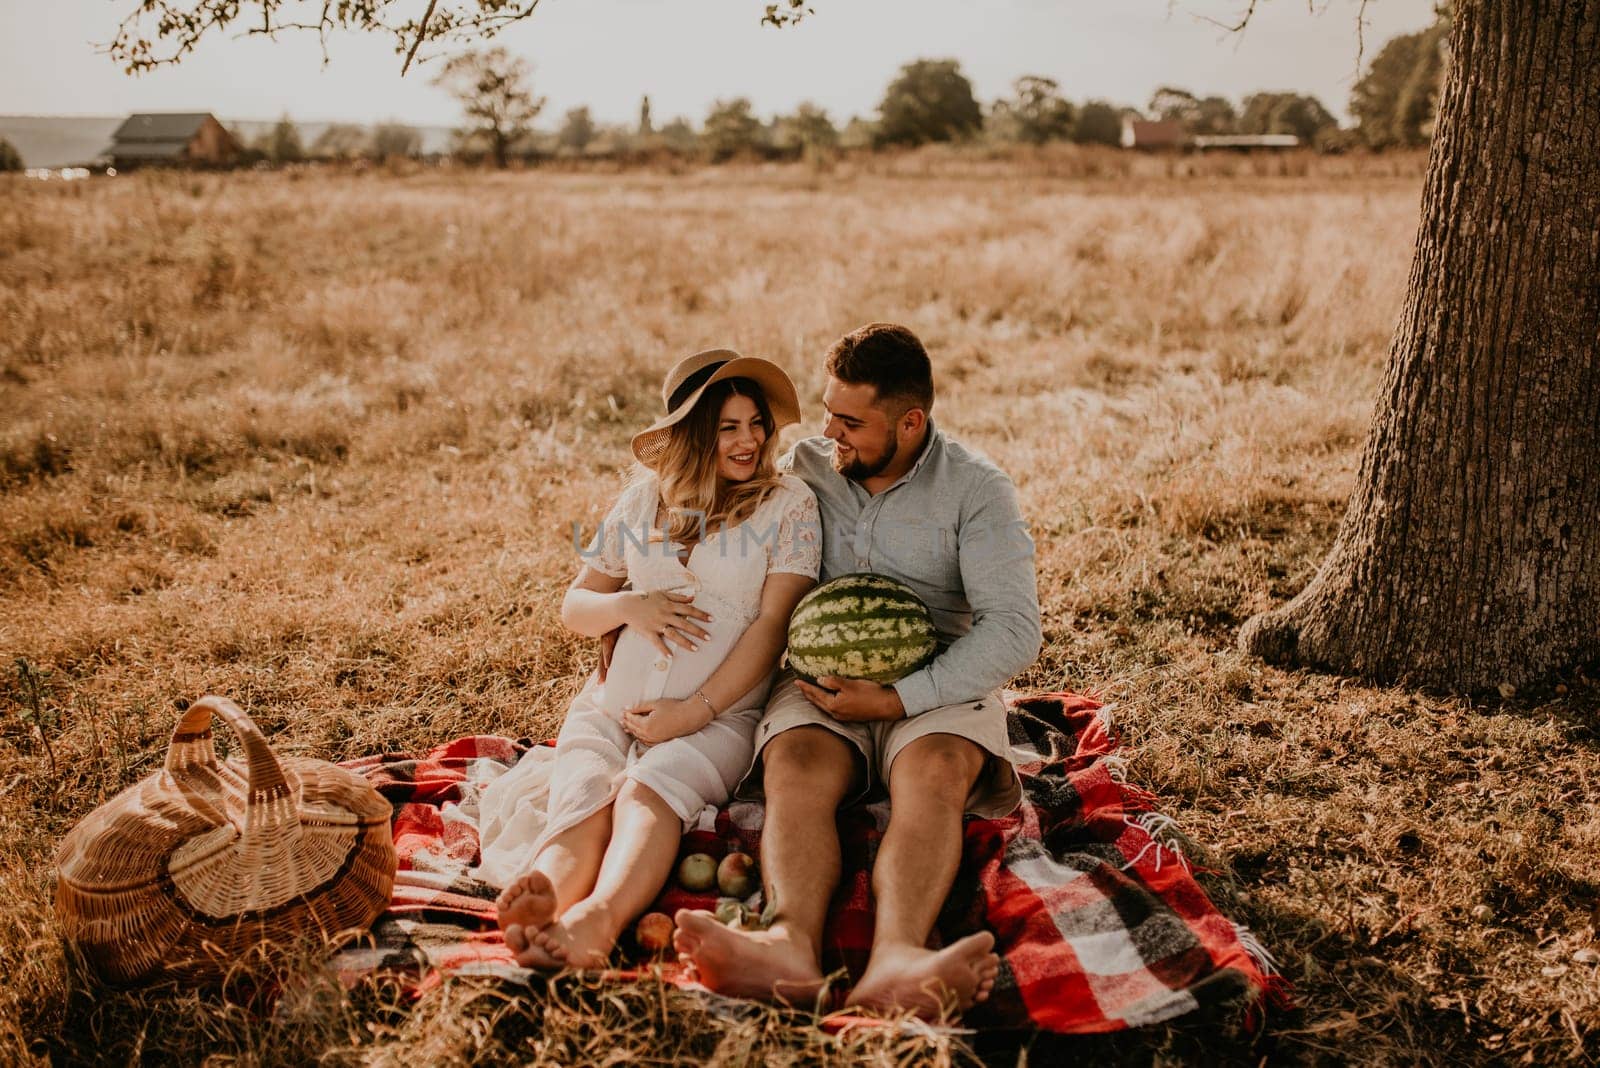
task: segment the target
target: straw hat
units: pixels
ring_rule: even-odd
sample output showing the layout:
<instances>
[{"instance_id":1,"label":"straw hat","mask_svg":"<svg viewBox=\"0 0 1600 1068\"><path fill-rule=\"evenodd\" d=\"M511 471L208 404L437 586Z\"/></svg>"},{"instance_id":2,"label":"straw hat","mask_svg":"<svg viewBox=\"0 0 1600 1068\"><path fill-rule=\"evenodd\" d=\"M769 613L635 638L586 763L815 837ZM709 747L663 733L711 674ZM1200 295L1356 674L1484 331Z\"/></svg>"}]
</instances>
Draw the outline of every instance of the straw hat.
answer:
<instances>
[{"instance_id":1,"label":"straw hat","mask_svg":"<svg viewBox=\"0 0 1600 1068\"><path fill-rule=\"evenodd\" d=\"M64 935L80 949L86 961L108 979L124 983L159 972L194 979L214 979L262 943L279 944L309 933L329 934L370 925L389 903L396 866L388 802L359 774L313 758L278 758L248 716L226 698L207 697L189 706L176 727L163 769L122 792L89 815L68 834L58 853L57 913ZM228 723L240 742L242 757L218 764L211 728L213 713Z\"/></svg>"},{"instance_id":2,"label":"straw hat","mask_svg":"<svg viewBox=\"0 0 1600 1068\"><path fill-rule=\"evenodd\" d=\"M730 349L711 349L697 353L678 362L668 373L662 387L665 415L632 438L632 453L646 466L653 467L670 436L670 428L688 415L708 387L719 381L732 378L747 378L759 383L775 420L771 433L801 420L796 388L785 372L774 363L761 358L745 357Z\"/></svg>"}]
</instances>

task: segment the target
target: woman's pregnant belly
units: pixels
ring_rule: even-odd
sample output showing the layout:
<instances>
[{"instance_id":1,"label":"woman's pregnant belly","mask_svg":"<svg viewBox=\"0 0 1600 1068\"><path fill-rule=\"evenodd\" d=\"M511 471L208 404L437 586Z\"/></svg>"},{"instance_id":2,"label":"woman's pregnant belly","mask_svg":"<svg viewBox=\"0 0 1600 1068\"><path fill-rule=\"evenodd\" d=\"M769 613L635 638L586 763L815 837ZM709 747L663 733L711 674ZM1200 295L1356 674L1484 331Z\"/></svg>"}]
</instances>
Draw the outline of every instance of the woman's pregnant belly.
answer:
<instances>
[{"instance_id":1,"label":"woman's pregnant belly","mask_svg":"<svg viewBox=\"0 0 1600 1068\"><path fill-rule=\"evenodd\" d=\"M625 628L619 638L599 698L601 707L612 717L620 721L623 712L644 702L660 698L681 699L692 696L724 661L744 631L747 624L726 614L700 625L711 637L697 642L698 648L692 651L670 644L671 656L661 653L646 636L630 627Z\"/></svg>"}]
</instances>

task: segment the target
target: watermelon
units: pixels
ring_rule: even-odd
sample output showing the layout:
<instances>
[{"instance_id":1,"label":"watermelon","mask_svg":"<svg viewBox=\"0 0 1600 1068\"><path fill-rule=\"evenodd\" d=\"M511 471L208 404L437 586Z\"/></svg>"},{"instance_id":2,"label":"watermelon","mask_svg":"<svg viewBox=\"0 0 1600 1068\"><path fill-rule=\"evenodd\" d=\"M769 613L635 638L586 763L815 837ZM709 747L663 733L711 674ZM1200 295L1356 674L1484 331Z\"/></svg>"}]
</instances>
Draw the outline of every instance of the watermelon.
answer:
<instances>
[{"instance_id":1,"label":"watermelon","mask_svg":"<svg viewBox=\"0 0 1600 1068\"><path fill-rule=\"evenodd\" d=\"M929 609L911 588L884 575L862 572L841 576L815 588L800 601L790 620L788 631L788 665L799 677L811 683L824 676L872 680L885 685L896 681L930 663L937 650L936 635Z\"/></svg>"}]
</instances>

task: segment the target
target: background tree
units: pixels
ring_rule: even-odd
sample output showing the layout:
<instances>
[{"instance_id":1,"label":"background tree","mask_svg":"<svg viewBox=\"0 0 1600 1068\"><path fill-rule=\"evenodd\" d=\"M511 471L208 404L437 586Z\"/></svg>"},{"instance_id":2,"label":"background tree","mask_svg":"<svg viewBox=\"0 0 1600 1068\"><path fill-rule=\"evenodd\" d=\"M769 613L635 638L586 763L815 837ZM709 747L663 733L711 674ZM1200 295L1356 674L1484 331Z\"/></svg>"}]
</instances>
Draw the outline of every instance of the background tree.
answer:
<instances>
[{"instance_id":1,"label":"background tree","mask_svg":"<svg viewBox=\"0 0 1600 1068\"><path fill-rule=\"evenodd\" d=\"M914 145L955 140L975 134L982 128L982 112L973 94L971 83L961 73L957 60L918 60L904 66L888 87L880 107L877 133L878 143L888 145Z\"/></svg>"},{"instance_id":2,"label":"background tree","mask_svg":"<svg viewBox=\"0 0 1600 1068\"><path fill-rule=\"evenodd\" d=\"M1200 99L1195 114L1188 124L1191 132L1197 135L1224 135L1237 132L1237 113L1232 103L1224 97L1212 95Z\"/></svg>"},{"instance_id":3,"label":"background tree","mask_svg":"<svg viewBox=\"0 0 1600 1068\"><path fill-rule=\"evenodd\" d=\"M368 153L371 139L369 132L360 125L335 123L329 125L319 134L310 147L310 155L316 158L343 160L353 159Z\"/></svg>"},{"instance_id":4,"label":"background tree","mask_svg":"<svg viewBox=\"0 0 1600 1068\"><path fill-rule=\"evenodd\" d=\"M852 116L840 132L839 144L841 148L852 150L871 149L877 142L877 123L859 116Z\"/></svg>"},{"instance_id":5,"label":"background tree","mask_svg":"<svg viewBox=\"0 0 1600 1068\"><path fill-rule=\"evenodd\" d=\"M1117 146L1121 144L1122 121L1122 109L1103 101L1094 100L1086 103L1079 110L1072 130L1072 140L1079 143Z\"/></svg>"},{"instance_id":6,"label":"background tree","mask_svg":"<svg viewBox=\"0 0 1600 1068\"><path fill-rule=\"evenodd\" d=\"M637 132L640 138L651 138L655 132L652 119L650 99L648 95L644 95L641 101Z\"/></svg>"},{"instance_id":7,"label":"background tree","mask_svg":"<svg viewBox=\"0 0 1600 1068\"><path fill-rule=\"evenodd\" d=\"M1429 29L1413 34L1400 35L1386 43L1353 88L1349 107L1362 142L1376 148L1420 146L1429 142L1444 69L1444 53L1449 37L1449 23L1442 21Z\"/></svg>"},{"instance_id":8,"label":"background tree","mask_svg":"<svg viewBox=\"0 0 1600 1068\"><path fill-rule=\"evenodd\" d=\"M1270 659L1466 692L1500 687L1502 694L1558 670L1600 658L1600 273L1600 64L1595 63L1600 0L1458 0L1408 290L1354 492L1330 553L1309 585L1287 605L1250 620L1240 634L1243 647Z\"/></svg>"},{"instance_id":9,"label":"background tree","mask_svg":"<svg viewBox=\"0 0 1600 1068\"><path fill-rule=\"evenodd\" d=\"M811 102L803 102L792 115L779 117L774 123L771 138L773 147L784 154L792 156L814 156L837 147L839 143L839 133L823 108Z\"/></svg>"},{"instance_id":10,"label":"background tree","mask_svg":"<svg viewBox=\"0 0 1600 1068\"><path fill-rule=\"evenodd\" d=\"M240 148L239 153L235 159L235 166L252 166L265 160L265 154L260 147L266 138L249 136L239 125L225 127L234 141Z\"/></svg>"},{"instance_id":11,"label":"background tree","mask_svg":"<svg viewBox=\"0 0 1600 1068\"><path fill-rule=\"evenodd\" d=\"M1071 137L1076 117L1072 104L1060 96L1058 82L1041 76L1025 75L1014 81L1012 96L996 102L991 112L991 121L1000 128L996 131L1000 139L1039 144L1054 140L1066 140Z\"/></svg>"},{"instance_id":12,"label":"background tree","mask_svg":"<svg viewBox=\"0 0 1600 1068\"><path fill-rule=\"evenodd\" d=\"M534 97L531 84L532 68L526 61L500 48L462 53L452 58L434 79L434 83L449 92L461 103L470 124L462 132L466 141L483 143L497 168L506 167L510 145L529 134L532 122L545 105L545 97Z\"/></svg>"},{"instance_id":13,"label":"background tree","mask_svg":"<svg viewBox=\"0 0 1600 1068\"><path fill-rule=\"evenodd\" d=\"M688 154L696 152L699 147L699 137L692 123L684 117L676 117L661 127L659 134L662 143L673 152Z\"/></svg>"},{"instance_id":14,"label":"background tree","mask_svg":"<svg viewBox=\"0 0 1600 1068\"><path fill-rule=\"evenodd\" d=\"M1164 86L1155 90L1147 111L1158 120L1179 122L1188 133L1195 135L1221 135L1237 132L1237 115L1231 102L1220 96L1197 97L1188 91L1177 87Z\"/></svg>"},{"instance_id":15,"label":"background tree","mask_svg":"<svg viewBox=\"0 0 1600 1068\"><path fill-rule=\"evenodd\" d=\"M617 123L596 125L594 137L587 148L587 153L607 157L626 156L639 150L642 143L636 132L636 126L631 123Z\"/></svg>"},{"instance_id":16,"label":"background tree","mask_svg":"<svg viewBox=\"0 0 1600 1068\"><path fill-rule=\"evenodd\" d=\"M293 163L304 159L305 154L297 126L285 115L259 138L254 146L263 158L277 164Z\"/></svg>"},{"instance_id":17,"label":"background tree","mask_svg":"<svg viewBox=\"0 0 1600 1068\"><path fill-rule=\"evenodd\" d=\"M557 135L557 143L563 149L580 155L595 139L597 130L587 107L578 107L567 111Z\"/></svg>"},{"instance_id":18,"label":"background tree","mask_svg":"<svg viewBox=\"0 0 1600 1068\"><path fill-rule=\"evenodd\" d=\"M411 126L392 122L384 122L374 127L371 139L370 150L373 157L382 160L401 158L413 158L421 155L422 139L418 130Z\"/></svg>"},{"instance_id":19,"label":"background tree","mask_svg":"<svg viewBox=\"0 0 1600 1068\"><path fill-rule=\"evenodd\" d=\"M0 138L0 173L7 172L17 172L25 169L21 155L13 145L7 140Z\"/></svg>"},{"instance_id":20,"label":"background tree","mask_svg":"<svg viewBox=\"0 0 1600 1068\"><path fill-rule=\"evenodd\" d=\"M737 98L732 100L715 102L707 115L701 135L701 146L711 160L717 162L758 150L762 141L762 123L752 114L750 101L746 98Z\"/></svg>"},{"instance_id":21,"label":"background tree","mask_svg":"<svg viewBox=\"0 0 1600 1068\"><path fill-rule=\"evenodd\" d=\"M1198 99L1194 94L1187 90L1171 86L1161 86L1154 91L1146 109L1149 115L1156 120L1183 122L1194 112L1198 105Z\"/></svg>"},{"instance_id":22,"label":"background tree","mask_svg":"<svg viewBox=\"0 0 1600 1068\"><path fill-rule=\"evenodd\" d=\"M1337 128L1337 121L1314 96L1284 92L1260 92L1244 97L1243 110L1238 123L1238 132L1248 134L1294 134L1306 145L1316 144L1326 132Z\"/></svg>"}]
</instances>

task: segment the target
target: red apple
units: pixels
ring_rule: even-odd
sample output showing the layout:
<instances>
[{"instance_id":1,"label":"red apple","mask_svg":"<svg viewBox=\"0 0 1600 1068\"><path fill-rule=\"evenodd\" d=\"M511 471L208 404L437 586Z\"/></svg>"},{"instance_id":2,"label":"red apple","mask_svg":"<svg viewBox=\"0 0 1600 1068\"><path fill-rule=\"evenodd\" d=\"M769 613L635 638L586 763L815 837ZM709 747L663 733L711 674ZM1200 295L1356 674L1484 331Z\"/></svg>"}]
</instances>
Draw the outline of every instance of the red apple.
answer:
<instances>
[{"instance_id":1,"label":"red apple","mask_svg":"<svg viewBox=\"0 0 1600 1068\"><path fill-rule=\"evenodd\" d=\"M671 917L661 912L652 912L644 915L638 920L635 931L635 940L640 949L650 953L657 954L664 952L671 946L675 926Z\"/></svg>"},{"instance_id":2,"label":"red apple","mask_svg":"<svg viewBox=\"0 0 1600 1068\"><path fill-rule=\"evenodd\" d=\"M727 855L716 868L716 883L722 894L731 897L743 899L749 896L757 886L756 864L752 857L742 852L734 852Z\"/></svg>"}]
</instances>

